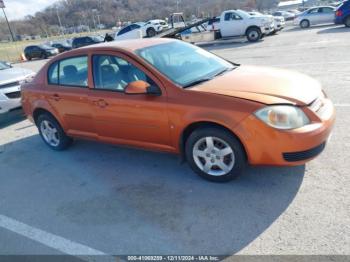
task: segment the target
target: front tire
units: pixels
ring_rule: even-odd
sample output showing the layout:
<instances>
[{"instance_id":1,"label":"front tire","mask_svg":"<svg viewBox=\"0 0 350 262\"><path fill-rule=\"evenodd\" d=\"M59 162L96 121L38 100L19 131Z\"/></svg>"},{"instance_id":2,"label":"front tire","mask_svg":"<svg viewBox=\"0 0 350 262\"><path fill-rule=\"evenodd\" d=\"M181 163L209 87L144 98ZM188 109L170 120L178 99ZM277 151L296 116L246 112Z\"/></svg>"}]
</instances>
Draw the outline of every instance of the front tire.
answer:
<instances>
[{"instance_id":1,"label":"front tire","mask_svg":"<svg viewBox=\"0 0 350 262\"><path fill-rule=\"evenodd\" d=\"M71 145L72 141L72 139L66 135L64 131L60 125L54 117L49 114L44 113L39 116L36 122L40 135L43 140L51 149L59 151L63 150L67 148Z\"/></svg>"},{"instance_id":2,"label":"front tire","mask_svg":"<svg viewBox=\"0 0 350 262\"><path fill-rule=\"evenodd\" d=\"M194 131L189 137L186 142L186 146L185 151L187 160L190 166L198 175L207 180L215 182L228 182L238 177L246 165L246 157L245 152L240 142L231 134L229 132L219 128L202 128Z\"/></svg>"},{"instance_id":3,"label":"front tire","mask_svg":"<svg viewBox=\"0 0 350 262\"><path fill-rule=\"evenodd\" d=\"M248 41L251 42L255 42L259 41L262 37L262 34L259 28L251 28L247 30L246 35Z\"/></svg>"},{"instance_id":4,"label":"front tire","mask_svg":"<svg viewBox=\"0 0 350 262\"><path fill-rule=\"evenodd\" d=\"M307 20L302 20L300 23L300 27L304 29L307 28L311 27L310 26L310 22Z\"/></svg>"}]
</instances>

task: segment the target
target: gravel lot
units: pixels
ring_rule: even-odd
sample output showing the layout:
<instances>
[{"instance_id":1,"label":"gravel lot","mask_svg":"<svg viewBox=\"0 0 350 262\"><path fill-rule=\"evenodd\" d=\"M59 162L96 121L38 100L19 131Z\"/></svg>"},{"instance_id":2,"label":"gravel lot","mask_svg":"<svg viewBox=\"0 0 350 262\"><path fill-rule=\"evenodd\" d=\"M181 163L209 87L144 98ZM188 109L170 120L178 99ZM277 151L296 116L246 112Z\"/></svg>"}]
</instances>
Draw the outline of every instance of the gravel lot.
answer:
<instances>
[{"instance_id":1,"label":"gravel lot","mask_svg":"<svg viewBox=\"0 0 350 262\"><path fill-rule=\"evenodd\" d=\"M181 164L178 158L172 155L125 148L85 141L77 141L69 151L55 152L46 147L38 135L36 128L18 112L0 118L0 254L58 254L67 253L79 244L91 253L122 254L279 254L325 255L332 254L350 255L350 178L349 174L350 140L349 128L350 124L350 29L332 26L323 26L305 30L289 29L275 36L265 38L262 42L251 44L239 40L205 48L237 63L273 66L296 70L310 75L322 82L326 91L337 106L337 120L331 141L323 154L307 165L293 168L251 167L239 180L226 184L213 184L198 178L186 164ZM22 64L33 69L41 68L42 60ZM53 244L40 234L41 230L48 237L59 237ZM23 222L28 228L20 227Z\"/></svg>"}]
</instances>

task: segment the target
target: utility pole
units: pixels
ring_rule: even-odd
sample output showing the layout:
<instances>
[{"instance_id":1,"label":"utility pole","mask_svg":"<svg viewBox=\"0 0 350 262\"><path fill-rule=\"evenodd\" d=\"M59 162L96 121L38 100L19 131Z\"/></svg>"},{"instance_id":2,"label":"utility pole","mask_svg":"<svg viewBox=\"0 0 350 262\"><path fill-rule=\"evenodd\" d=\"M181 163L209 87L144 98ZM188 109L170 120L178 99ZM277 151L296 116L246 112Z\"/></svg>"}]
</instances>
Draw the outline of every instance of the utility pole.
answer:
<instances>
[{"instance_id":1,"label":"utility pole","mask_svg":"<svg viewBox=\"0 0 350 262\"><path fill-rule=\"evenodd\" d=\"M96 24L94 10L92 13L92 17L95 30L96 30Z\"/></svg>"},{"instance_id":2,"label":"utility pole","mask_svg":"<svg viewBox=\"0 0 350 262\"><path fill-rule=\"evenodd\" d=\"M179 12L179 4L180 0L176 0L177 9L176 7L177 12Z\"/></svg>"},{"instance_id":3,"label":"utility pole","mask_svg":"<svg viewBox=\"0 0 350 262\"><path fill-rule=\"evenodd\" d=\"M5 5L3 1L4 0L0 0L0 7L2 10L7 24L9 31L11 35L12 41L15 42L15 39L9 23L6 13L4 9L5 9Z\"/></svg>"},{"instance_id":4,"label":"utility pole","mask_svg":"<svg viewBox=\"0 0 350 262\"><path fill-rule=\"evenodd\" d=\"M61 21L58 10L58 6L56 6L56 12L59 24L60 28L61 34L64 35L63 29Z\"/></svg>"},{"instance_id":5,"label":"utility pole","mask_svg":"<svg viewBox=\"0 0 350 262\"><path fill-rule=\"evenodd\" d=\"M99 25L101 25L100 16L101 15L97 14L98 24Z\"/></svg>"}]
</instances>

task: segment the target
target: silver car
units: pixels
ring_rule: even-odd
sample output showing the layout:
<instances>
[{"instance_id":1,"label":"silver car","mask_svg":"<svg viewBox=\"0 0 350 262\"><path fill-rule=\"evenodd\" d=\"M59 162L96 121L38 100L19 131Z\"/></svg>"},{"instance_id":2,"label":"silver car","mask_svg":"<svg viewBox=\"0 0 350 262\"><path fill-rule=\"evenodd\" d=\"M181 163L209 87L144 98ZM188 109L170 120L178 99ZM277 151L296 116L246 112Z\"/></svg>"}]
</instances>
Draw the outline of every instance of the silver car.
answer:
<instances>
[{"instance_id":1,"label":"silver car","mask_svg":"<svg viewBox=\"0 0 350 262\"><path fill-rule=\"evenodd\" d=\"M317 7L311 8L305 11L298 15L297 16L294 20L294 25L298 25L302 28L307 28L313 25L323 24L334 23L335 12L335 8L331 6L321 6Z\"/></svg>"},{"instance_id":2,"label":"silver car","mask_svg":"<svg viewBox=\"0 0 350 262\"><path fill-rule=\"evenodd\" d=\"M30 79L36 74L33 71L21 68L17 68L13 67L8 63L0 60L0 114L6 113L14 109L21 107L21 87L20 89L21 84L31 80Z\"/></svg>"}]
</instances>

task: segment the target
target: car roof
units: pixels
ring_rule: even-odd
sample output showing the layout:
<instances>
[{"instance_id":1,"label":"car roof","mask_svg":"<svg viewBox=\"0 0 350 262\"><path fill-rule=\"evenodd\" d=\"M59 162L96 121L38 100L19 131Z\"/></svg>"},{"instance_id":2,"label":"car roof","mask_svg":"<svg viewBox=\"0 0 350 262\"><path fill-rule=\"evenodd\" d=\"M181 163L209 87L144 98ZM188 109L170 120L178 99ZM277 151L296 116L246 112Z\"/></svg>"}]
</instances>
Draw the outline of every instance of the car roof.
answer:
<instances>
[{"instance_id":1,"label":"car roof","mask_svg":"<svg viewBox=\"0 0 350 262\"><path fill-rule=\"evenodd\" d=\"M89 49L93 50L104 49L121 49L129 51L133 51L144 48L161 44L175 42L180 40L171 39L167 38L150 38L146 39L142 39L122 40L109 42L105 42L98 44L87 46L78 49Z\"/></svg>"},{"instance_id":2,"label":"car roof","mask_svg":"<svg viewBox=\"0 0 350 262\"><path fill-rule=\"evenodd\" d=\"M312 7L306 10L307 11L313 9L324 8L327 7L325 8L330 8L334 9L334 7L332 6L316 6Z\"/></svg>"}]
</instances>

